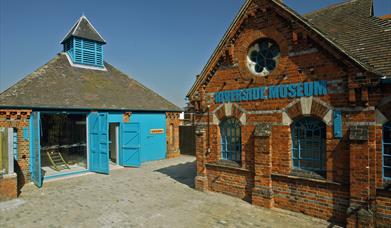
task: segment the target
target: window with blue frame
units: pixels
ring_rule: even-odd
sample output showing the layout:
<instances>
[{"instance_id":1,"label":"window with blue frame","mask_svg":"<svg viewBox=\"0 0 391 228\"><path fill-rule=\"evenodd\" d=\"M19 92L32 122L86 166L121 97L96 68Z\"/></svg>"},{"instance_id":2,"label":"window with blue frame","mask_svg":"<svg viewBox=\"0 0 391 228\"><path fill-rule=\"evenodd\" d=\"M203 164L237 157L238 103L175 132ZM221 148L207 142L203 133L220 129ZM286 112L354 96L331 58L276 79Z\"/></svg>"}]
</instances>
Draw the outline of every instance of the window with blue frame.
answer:
<instances>
[{"instance_id":1,"label":"window with blue frame","mask_svg":"<svg viewBox=\"0 0 391 228\"><path fill-rule=\"evenodd\" d=\"M383 129L383 141L382 139L383 147L383 177L387 179L391 179L391 122L387 122L389 123L384 124Z\"/></svg>"},{"instance_id":2,"label":"window with blue frame","mask_svg":"<svg viewBox=\"0 0 391 228\"><path fill-rule=\"evenodd\" d=\"M228 118L221 122L220 126L221 140L221 159L224 160L228 160L238 162L242 161L241 160L241 152L242 148L241 141L241 126L239 120L235 118Z\"/></svg>"},{"instance_id":3,"label":"window with blue frame","mask_svg":"<svg viewBox=\"0 0 391 228\"><path fill-rule=\"evenodd\" d=\"M322 121L315 118L309 117L305 117L296 121L291 125L292 143L292 153L293 167L297 169L312 171L321 175L325 175L326 146L326 126Z\"/></svg>"},{"instance_id":4,"label":"window with blue frame","mask_svg":"<svg viewBox=\"0 0 391 228\"><path fill-rule=\"evenodd\" d=\"M13 151L14 159L17 160L18 160L18 142L17 129L15 128L13 128Z\"/></svg>"}]
</instances>

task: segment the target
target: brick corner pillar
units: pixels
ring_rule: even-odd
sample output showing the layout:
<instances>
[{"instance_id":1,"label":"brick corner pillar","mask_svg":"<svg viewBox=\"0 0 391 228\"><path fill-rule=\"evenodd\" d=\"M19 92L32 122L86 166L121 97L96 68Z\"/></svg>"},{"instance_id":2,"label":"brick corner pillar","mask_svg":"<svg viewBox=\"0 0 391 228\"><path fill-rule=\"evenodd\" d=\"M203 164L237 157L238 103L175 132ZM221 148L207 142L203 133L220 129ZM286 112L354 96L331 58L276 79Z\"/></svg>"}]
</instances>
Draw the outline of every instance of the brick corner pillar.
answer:
<instances>
[{"instance_id":1,"label":"brick corner pillar","mask_svg":"<svg viewBox=\"0 0 391 228\"><path fill-rule=\"evenodd\" d=\"M206 173L206 167L205 165L207 161L206 160L206 154L207 150L206 141L206 131L204 127L202 126L197 126L196 129L196 163L197 175L195 178L195 188L198 190L203 191L207 191L208 187L208 181Z\"/></svg>"},{"instance_id":2,"label":"brick corner pillar","mask_svg":"<svg viewBox=\"0 0 391 228\"><path fill-rule=\"evenodd\" d=\"M271 138L272 130L272 126L268 124L260 124L256 126L254 133L254 186L252 190L252 203L255 205L270 208L274 207L274 200L272 186L272 180L271 176L272 170L272 136Z\"/></svg>"},{"instance_id":3,"label":"brick corner pillar","mask_svg":"<svg viewBox=\"0 0 391 228\"><path fill-rule=\"evenodd\" d=\"M347 210L347 227L374 227L374 216L369 204L370 198L370 174L369 170L370 154L368 137L369 139L369 126L355 125L349 128L349 134L350 144L349 148L350 154L350 168L349 172L350 196L349 208Z\"/></svg>"}]
</instances>

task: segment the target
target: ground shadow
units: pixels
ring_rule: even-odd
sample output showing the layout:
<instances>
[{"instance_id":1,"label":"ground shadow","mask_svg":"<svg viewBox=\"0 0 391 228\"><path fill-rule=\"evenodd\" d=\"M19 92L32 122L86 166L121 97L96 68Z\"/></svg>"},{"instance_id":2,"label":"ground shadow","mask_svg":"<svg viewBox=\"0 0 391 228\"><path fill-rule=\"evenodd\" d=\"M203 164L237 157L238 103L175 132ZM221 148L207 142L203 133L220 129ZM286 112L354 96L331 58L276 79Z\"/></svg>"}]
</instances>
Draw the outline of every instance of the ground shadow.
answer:
<instances>
[{"instance_id":1,"label":"ground shadow","mask_svg":"<svg viewBox=\"0 0 391 228\"><path fill-rule=\"evenodd\" d=\"M196 161L191 162L183 163L172 166L167 167L156 170L153 172L159 172L168 176L178 182L186 185L190 187L190 188L194 188L195 186L194 182L196 175Z\"/></svg>"}]
</instances>

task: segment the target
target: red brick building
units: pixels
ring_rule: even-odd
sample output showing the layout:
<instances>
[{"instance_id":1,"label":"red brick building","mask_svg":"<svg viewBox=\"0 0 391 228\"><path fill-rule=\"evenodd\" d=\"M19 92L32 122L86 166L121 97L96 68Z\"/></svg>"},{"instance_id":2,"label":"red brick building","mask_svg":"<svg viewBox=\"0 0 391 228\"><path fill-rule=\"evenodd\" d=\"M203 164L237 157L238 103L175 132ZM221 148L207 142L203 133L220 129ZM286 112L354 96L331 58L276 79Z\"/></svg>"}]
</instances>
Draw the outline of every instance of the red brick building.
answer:
<instances>
[{"instance_id":1,"label":"red brick building","mask_svg":"<svg viewBox=\"0 0 391 228\"><path fill-rule=\"evenodd\" d=\"M186 97L195 108L197 168L196 188L200 190L216 191L235 196L257 205L270 208L275 207L299 212L349 226L389 226L391 222L391 122L391 21L373 16L373 4L371 0L354 0L331 6L306 15L300 15L278 0L248 0L243 6Z\"/></svg>"}]
</instances>

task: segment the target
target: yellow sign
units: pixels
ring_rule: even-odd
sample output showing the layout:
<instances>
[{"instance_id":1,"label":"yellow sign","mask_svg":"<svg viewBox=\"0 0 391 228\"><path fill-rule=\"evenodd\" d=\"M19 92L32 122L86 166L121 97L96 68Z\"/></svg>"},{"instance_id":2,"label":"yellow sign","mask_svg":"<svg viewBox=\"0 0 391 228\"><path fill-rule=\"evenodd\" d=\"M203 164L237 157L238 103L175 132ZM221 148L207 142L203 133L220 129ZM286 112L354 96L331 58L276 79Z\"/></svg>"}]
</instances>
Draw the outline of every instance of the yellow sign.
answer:
<instances>
[{"instance_id":1,"label":"yellow sign","mask_svg":"<svg viewBox=\"0 0 391 228\"><path fill-rule=\"evenodd\" d=\"M164 133L164 129L150 129L150 134L163 134Z\"/></svg>"}]
</instances>

